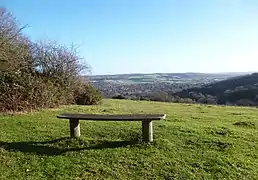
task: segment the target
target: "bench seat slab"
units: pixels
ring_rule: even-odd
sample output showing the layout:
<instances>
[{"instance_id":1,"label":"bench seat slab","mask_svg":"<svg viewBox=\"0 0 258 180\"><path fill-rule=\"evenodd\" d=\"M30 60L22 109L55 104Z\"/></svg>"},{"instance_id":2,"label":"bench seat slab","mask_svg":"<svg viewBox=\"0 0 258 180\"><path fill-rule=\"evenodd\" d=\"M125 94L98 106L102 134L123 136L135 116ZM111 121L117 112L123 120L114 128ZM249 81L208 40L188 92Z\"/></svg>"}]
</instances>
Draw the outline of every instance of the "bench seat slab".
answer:
<instances>
[{"instance_id":1,"label":"bench seat slab","mask_svg":"<svg viewBox=\"0 0 258 180\"><path fill-rule=\"evenodd\" d=\"M90 120L109 121L133 121L152 120L160 120L165 119L166 115L167 114L124 114L118 115L120 114L115 115L105 114L78 114L68 113L64 113L59 115L58 114L57 118L66 119L73 119L86 120Z\"/></svg>"}]
</instances>

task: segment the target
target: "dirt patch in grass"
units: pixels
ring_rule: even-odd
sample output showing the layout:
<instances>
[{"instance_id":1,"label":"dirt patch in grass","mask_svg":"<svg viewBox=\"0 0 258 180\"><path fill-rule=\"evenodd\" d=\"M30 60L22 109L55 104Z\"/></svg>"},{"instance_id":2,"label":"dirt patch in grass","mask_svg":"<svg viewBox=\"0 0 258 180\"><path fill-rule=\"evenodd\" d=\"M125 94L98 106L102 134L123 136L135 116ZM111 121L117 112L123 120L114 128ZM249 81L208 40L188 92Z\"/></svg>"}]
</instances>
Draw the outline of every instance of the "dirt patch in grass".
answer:
<instances>
[{"instance_id":1,"label":"dirt patch in grass","mask_svg":"<svg viewBox=\"0 0 258 180\"><path fill-rule=\"evenodd\" d=\"M223 127L214 127L212 128L208 127L206 131L208 133L206 134L211 134L215 136L225 136L225 137L230 135L232 132L229 128Z\"/></svg>"},{"instance_id":2,"label":"dirt patch in grass","mask_svg":"<svg viewBox=\"0 0 258 180\"><path fill-rule=\"evenodd\" d=\"M210 149L214 149L220 151L224 151L228 149L229 149L232 144L230 143L220 141L210 140L206 140L195 139L191 140L187 140L185 144L188 146L192 147L195 146L199 148L206 149L206 148Z\"/></svg>"},{"instance_id":3,"label":"dirt patch in grass","mask_svg":"<svg viewBox=\"0 0 258 180\"><path fill-rule=\"evenodd\" d=\"M229 114L233 115L242 115L244 113L238 112L233 112Z\"/></svg>"},{"instance_id":4,"label":"dirt patch in grass","mask_svg":"<svg viewBox=\"0 0 258 180\"><path fill-rule=\"evenodd\" d=\"M215 132L215 134L225 136L229 134L230 134L230 130L227 128L223 128L221 129L217 129Z\"/></svg>"},{"instance_id":5,"label":"dirt patch in grass","mask_svg":"<svg viewBox=\"0 0 258 180\"><path fill-rule=\"evenodd\" d=\"M254 122L246 121L240 121L233 124L234 125L244 127L248 127L255 128L255 123Z\"/></svg>"}]
</instances>

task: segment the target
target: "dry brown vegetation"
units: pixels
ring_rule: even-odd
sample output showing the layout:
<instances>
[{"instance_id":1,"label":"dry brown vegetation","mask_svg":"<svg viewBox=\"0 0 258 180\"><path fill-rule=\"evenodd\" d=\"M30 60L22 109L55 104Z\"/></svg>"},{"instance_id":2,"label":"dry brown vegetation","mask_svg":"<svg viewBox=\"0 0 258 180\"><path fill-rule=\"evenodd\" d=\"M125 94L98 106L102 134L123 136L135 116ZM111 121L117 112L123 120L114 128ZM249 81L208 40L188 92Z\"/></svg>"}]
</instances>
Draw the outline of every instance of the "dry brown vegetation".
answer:
<instances>
[{"instance_id":1,"label":"dry brown vegetation","mask_svg":"<svg viewBox=\"0 0 258 180\"><path fill-rule=\"evenodd\" d=\"M81 58L73 46L69 47L57 44L56 42L50 41L33 42L21 32L26 26L19 26L19 25L15 17L5 9L1 7L0 14L0 112L13 111L22 111L40 108L53 107L58 105L75 103L79 101L78 98L83 97L84 104L97 104L101 99L101 95L96 89L92 90L90 95L88 91L90 85L85 86L85 81L81 81L80 74L91 69L87 64L81 64L83 58Z\"/></svg>"}]
</instances>

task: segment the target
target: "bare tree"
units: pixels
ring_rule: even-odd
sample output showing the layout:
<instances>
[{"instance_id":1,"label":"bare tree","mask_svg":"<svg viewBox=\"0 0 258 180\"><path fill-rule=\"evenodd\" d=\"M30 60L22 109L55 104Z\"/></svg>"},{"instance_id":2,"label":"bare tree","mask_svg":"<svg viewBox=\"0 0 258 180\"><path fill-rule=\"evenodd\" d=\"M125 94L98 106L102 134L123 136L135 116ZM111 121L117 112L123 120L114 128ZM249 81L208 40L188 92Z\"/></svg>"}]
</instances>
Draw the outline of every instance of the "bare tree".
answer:
<instances>
[{"instance_id":1,"label":"bare tree","mask_svg":"<svg viewBox=\"0 0 258 180\"><path fill-rule=\"evenodd\" d=\"M20 27L16 19L16 18L13 17L11 13L7 12L5 8L0 8L0 70L19 70L23 68L26 63L26 58L28 57L29 53L29 41L25 36L21 34L21 31L27 26Z\"/></svg>"},{"instance_id":2,"label":"bare tree","mask_svg":"<svg viewBox=\"0 0 258 180\"><path fill-rule=\"evenodd\" d=\"M90 66L83 62L84 59L79 56L76 50L73 46L69 48L65 46L60 45L53 41L42 41L33 45L32 62L31 61L32 67L34 72L42 76L57 80L60 82L66 83L76 81L80 77L82 73L86 71L90 71Z\"/></svg>"}]
</instances>

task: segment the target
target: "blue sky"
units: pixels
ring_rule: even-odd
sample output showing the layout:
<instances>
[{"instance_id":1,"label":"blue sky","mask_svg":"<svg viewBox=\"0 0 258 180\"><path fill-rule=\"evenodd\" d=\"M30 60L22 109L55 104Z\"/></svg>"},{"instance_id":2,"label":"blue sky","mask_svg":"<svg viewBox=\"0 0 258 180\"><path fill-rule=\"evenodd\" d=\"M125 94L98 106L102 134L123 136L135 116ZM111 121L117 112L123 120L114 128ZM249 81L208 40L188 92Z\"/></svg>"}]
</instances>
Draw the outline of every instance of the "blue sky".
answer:
<instances>
[{"instance_id":1,"label":"blue sky","mask_svg":"<svg viewBox=\"0 0 258 180\"><path fill-rule=\"evenodd\" d=\"M52 39L67 45L74 44L78 45L80 53L92 67L92 74L140 73L171 72L231 72L258 71L258 0L252 0L140 0L47 0L1 0L0 5L5 7L16 16L20 23L30 25L24 32L33 40Z\"/></svg>"}]
</instances>

